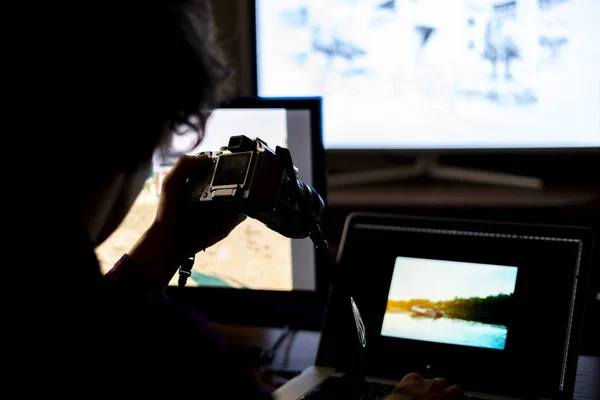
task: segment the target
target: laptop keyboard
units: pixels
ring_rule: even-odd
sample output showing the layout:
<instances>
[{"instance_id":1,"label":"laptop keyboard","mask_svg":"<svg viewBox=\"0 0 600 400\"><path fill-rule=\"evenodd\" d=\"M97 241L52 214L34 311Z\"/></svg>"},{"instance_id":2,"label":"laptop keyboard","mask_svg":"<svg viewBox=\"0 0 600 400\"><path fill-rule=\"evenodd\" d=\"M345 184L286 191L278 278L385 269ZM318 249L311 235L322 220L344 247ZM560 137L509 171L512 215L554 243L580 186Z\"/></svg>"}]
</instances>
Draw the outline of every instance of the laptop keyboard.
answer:
<instances>
[{"instance_id":1,"label":"laptop keyboard","mask_svg":"<svg viewBox=\"0 0 600 400\"><path fill-rule=\"evenodd\" d=\"M354 390L342 385L342 379L338 377L330 377L324 381L318 386L299 399L302 400L341 399L348 400L379 400L383 399L391 393L396 386L392 384L384 384L373 382L365 382L363 387L359 390ZM463 400L490 400L486 397L469 395L465 395Z\"/></svg>"},{"instance_id":2,"label":"laptop keyboard","mask_svg":"<svg viewBox=\"0 0 600 400\"><path fill-rule=\"evenodd\" d=\"M342 380L338 377L330 377L303 397L301 399L311 400L328 399L335 399L340 398L354 400L378 400L383 399L392 392L395 387L393 384L384 384L373 382L365 382L361 389L352 389L347 387L346 385L342 386Z\"/></svg>"}]
</instances>

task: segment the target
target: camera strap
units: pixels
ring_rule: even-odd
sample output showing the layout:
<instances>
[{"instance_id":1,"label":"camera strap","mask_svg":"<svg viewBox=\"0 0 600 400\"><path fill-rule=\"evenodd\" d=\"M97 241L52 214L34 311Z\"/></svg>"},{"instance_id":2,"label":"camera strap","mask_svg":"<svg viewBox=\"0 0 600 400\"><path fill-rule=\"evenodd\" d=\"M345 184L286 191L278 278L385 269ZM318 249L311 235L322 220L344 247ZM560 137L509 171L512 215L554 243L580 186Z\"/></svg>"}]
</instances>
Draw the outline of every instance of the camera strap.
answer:
<instances>
[{"instance_id":1,"label":"camera strap","mask_svg":"<svg viewBox=\"0 0 600 400\"><path fill-rule=\"evenodd\" d=\"M361 390L365 381L365 362L367 338L366 328L357 304L352 296L350 280L334 259L328 244L318 223L310 236L318 255L326 265L330 272L330 282L333 294L329 307L336 307L336 314L341 317L336 327L339 338L337 342L341 347L338 351L346 355L345 362L343 369L345 373L340 388L343 393L355 393Z\"/></svg>"},{"instance_id":2,"label":"camera strap","mask_svg":"<svg viewBox=\"0 0 600 400\"><path fill-rule=\"evenodd\" d=\"M180 266L179 271L178 287L182 288L185 287L187 280L191 275L191 271L193 267L195 260L195 254L183 260Z\"/></svg>"}]
</instances>

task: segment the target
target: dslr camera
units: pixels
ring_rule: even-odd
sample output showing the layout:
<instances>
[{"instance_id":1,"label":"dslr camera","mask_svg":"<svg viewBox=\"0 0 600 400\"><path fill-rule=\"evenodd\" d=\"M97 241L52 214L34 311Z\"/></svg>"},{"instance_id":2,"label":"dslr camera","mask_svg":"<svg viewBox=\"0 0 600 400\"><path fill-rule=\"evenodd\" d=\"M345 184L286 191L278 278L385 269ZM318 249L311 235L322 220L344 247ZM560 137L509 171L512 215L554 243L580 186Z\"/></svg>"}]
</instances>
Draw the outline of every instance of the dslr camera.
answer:
<instances>
[{"instance_id":1,"label":"dslr camera","mask_svg":"<svg viewBox=\"0 0 600 400\"><path fill-rule=\"evenodd\" d=\"M253 140L245 135L231 136L228 145L215 152L205 152L211 160L209 172L204 180L192 182L190 202L208 204L218 209L224 209L243 214L260 221L273 230L289 238L305 238L311 236L319 228L324 208L324 201L314 188L302 182L297 176L298 170L293 164L289 150L278 146L273 150L260 138Z\"/></svg>"}]
</instances>

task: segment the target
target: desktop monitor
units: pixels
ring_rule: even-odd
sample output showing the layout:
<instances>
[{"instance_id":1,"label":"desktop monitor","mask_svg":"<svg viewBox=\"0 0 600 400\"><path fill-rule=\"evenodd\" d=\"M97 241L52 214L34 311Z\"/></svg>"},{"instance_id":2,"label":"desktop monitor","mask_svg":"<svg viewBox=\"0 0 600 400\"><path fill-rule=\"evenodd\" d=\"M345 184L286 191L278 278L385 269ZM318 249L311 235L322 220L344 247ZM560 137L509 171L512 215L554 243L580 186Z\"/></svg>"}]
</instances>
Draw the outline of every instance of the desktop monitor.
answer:
<instances>
[{"instance_id":1,"label":"desktop monitor","mask_svg":"<svg viewBox=\"0 0 600 400\"><path fill-rule=\"evenodd\" d=\"M256 94L260 96L323 96L324 140L326 149L423 150L435 152L440 150L505 149L600 149L600 48L596 43L599 36L600 0L587 0L256 0L251 8L251 18L255 28Z\"/></svg>"},{"instance_id":2,"label":"desktop monitor","mask_svg":"<svg viewBox=\"0 0 600 400\"><path fill-rule=\"evenodd\" d=\"M248 218L234 229L227 238L196 256L191 275L184 290L177 287L177 275L172 280L167 294L184 297L187 302L216 322L274 326L293 325L299 328L319 328L326 297L322 272L318 269L313 246L310 239L292 240L279 235L255 219ZM264 140L272 148L278 145L289 149L300 178L313 187L325 198L325 170L321 128L321 100L317 98L272 99L238 98L214 111L208 120L203 141L190 151L191 135L176 135L170 152L156 153L153 170L136 202L120 227L96 250L102 268L105 272L131 247L153 220L158 203L161 181L180 155L217 150L228 143L230 137L241 134Z\"/></svg>"}]
</instances>

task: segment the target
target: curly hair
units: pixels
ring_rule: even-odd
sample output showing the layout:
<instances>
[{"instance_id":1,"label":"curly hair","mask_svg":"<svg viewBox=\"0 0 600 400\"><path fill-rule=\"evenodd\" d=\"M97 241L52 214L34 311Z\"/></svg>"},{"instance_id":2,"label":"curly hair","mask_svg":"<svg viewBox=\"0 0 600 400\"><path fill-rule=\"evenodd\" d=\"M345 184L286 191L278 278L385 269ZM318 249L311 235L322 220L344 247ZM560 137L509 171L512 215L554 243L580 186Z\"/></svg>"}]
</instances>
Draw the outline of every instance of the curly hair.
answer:
<instances>
[{"instance_id":1,"label":"curly hair","mask_svg":"<svg viewBox=\"0 0 600 400\"><path fill-rule=\"evenodd\" d=\"M221 49L217 43L215 26L209 1L196 1L182 1L173 8L176 19L179 23L179 28L173 38L182 73L176 76L177 82L176 87L188 89L180 91L170 106L170 113L167 117L170 130L176 131L179 126L186 125L198 134L197 144L201 141L204 129L211 110L224 100L233 91L232 78L233 74Z\"/></svg>"},{"instance_id":2,"label":"curly hair","mask_svg":"<svg viewBox=\"0 0 600 400\"><path fill-rule=\"evenodd\" d=\"M182 126L196 134L196 145L202 140L204 128L212 110L233 94L233 73L218 42L216 29L209 0L156 0L140 3L114 0L100 3L82 3L70 12L76 14L64 18L61 23L67 26L61 40L56 40L54 65L60 77L61 102L59 114L67 113L70 129L76 139L80 138L82 125L90 139L86 141L85 154L81 159L101 171L128 168L148 159L157 148L165 145ZM104 164L97 168L94 163Z\"/></svg>"}]
</instances>

